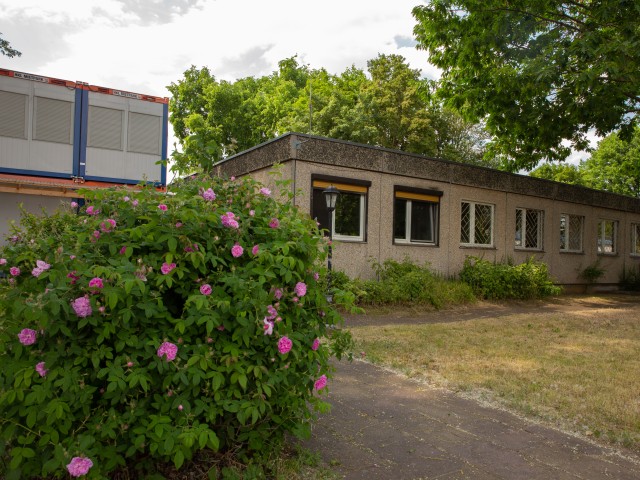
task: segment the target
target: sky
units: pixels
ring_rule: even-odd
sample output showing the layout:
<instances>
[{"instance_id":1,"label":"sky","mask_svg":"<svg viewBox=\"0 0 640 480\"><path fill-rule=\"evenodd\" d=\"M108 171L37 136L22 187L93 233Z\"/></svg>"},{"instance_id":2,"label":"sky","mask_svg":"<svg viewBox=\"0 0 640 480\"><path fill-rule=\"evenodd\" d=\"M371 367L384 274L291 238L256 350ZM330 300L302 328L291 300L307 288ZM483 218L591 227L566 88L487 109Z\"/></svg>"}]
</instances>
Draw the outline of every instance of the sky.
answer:
<instances>
[{"instance_id":1,"label":"sky","mask_svg":"<svg viewBox=\"0 0 640 480\"><path fill-rule=\"evenodd\" d=\"M415 24L411 11L414 6L425 3L420 0L327 0L320 2L270 0L0 0L0 31L12 47L22 52L22 57L0 57L0 66L9 69L163 97L170 96L166 86L179 80L190 66L207 66L217 79L232 80L249 76L264 76L276 70L278 61L297 54L300 62L314 68L325 68L331 73L338 73L352 65L366 69L366 62L381 53L403 55L413 68L421 69L424 77L437 78L438 70L427 62L427 52L416 50L412 32Z\"/></svg>"}]
</instances>

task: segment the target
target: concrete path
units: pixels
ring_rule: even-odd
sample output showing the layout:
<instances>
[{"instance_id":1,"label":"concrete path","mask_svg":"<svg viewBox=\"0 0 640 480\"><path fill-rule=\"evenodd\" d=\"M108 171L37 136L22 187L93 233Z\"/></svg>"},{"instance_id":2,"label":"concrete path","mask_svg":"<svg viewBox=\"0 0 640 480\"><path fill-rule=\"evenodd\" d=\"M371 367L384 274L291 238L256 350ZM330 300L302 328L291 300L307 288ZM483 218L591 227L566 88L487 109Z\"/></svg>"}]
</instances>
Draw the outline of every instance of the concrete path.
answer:
<instances>
[{"instance_id":1,"label":"concrete path","mask_svg":"<svg viewBox=\"0 0 640 480\"><path fill-rule=\"evenodd\" d=\"M364 362L357 361L350 363L339 362L337 375L332 381L328 399L333 407L330 414L322 416L305 446L320 453L326 463L347 480L376 479L411 480L428 479L451 480L455 479L494 480L498 479L547 480L608 479L625 480L640 479L640 457L618 455L612 450L596 446L588 442L539 425L498 409L488 408L444 390L431 388Z\"/></svg>"}]
</instances>

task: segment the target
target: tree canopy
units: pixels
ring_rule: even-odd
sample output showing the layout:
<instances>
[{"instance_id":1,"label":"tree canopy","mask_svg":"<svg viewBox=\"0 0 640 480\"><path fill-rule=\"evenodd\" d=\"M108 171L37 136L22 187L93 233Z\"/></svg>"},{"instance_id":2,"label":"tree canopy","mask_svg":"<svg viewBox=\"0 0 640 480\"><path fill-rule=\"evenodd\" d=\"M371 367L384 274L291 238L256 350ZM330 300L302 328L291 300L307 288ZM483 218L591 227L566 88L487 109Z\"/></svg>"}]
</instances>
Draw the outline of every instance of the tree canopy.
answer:
<instances>
[{"instance_id":1,"label":"tree canopy","mask_svg":"<svg viewBox=\"0 0 640 480\"><path fill-rule=\"evenodd\" d=\"M197 69L194 65L184 73L184 78L168 87L171 92L170 119L182 147L182 153L174 153L175 169L180 175L196 169L209 170L216 161L290 131L297 131L471 163L481 164L488 136L483 127L466 121L457 113L439 103L433 96L433 82L420 78L420 71L411 68L403 57L398 55L380 55L368 62L366 72L353 66L336 75L301 64L293 57L280 61L278 70L267 76L242 78L233 82L217 80L207 68Z\"/></svg>"},{"instance_id":2,"label":"tree canopy","mask_svg":"<svg viewBox=\"0 0 640 480\"><path fill-rule=\"evenodd\" d=\"M583 161L578 165L564 164L544 164L531 172L531 176L572 184L581 185L596 189L629 196L640 197L640 127L636 127L630 141L622 140L617 132L612 133L600 142L590 158Z\"/></svg>"},{"instance_id":3,"label":"tree canopy","mask_svg":"<svg viewBox=\"0 0 640 480\"><path fill-rule=\"evenodd\" d=\"M507 155L510 170L534 168L541 160L564 160L573 149L583 150L589 146L585 134L592 128L600 137L619 129L621 138L629 138L636 124L640 104L640 3L636 0L564 1L552 0L431 0L427 5L415 7L413 13L417 21L414 31L420 47L428 50L429 61L443 70L437 93L472 122L484 118L488 131L495 136L488 150L494 154Z\"/></svg>"},{"instance_id":4,"label":"tree canopy","mask_svg":"<svg viewBox=\"0 0 640 480\"><path fill-rule=\"evenodd\" d=\"M2 34L0 31L0 53L11 58L15 56L21 56L21 52L18 51L11 47L9 42L3 38L2 39Z\"/></svg>"}]
</instances>

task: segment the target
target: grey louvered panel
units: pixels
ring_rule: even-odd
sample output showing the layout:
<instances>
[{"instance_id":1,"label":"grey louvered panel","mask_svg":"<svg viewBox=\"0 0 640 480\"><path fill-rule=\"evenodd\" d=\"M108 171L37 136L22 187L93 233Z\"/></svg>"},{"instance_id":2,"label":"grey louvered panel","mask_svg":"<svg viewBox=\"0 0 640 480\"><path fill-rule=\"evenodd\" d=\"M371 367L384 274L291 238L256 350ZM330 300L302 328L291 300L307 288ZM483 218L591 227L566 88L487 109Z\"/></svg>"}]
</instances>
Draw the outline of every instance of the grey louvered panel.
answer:
<instances>
[{"instance_id":1,"label":"grey louvered panel","mask_svg":"<svg viewBox=\"0 0 640 480\"><path fill-rule=\"evenodd\" d=\"M0 136L11 137L25 139L27 138L26 117L26 108L28 97L29 96L12 92L0 91Z\"/></svg>"},{"instance_id":2,"label":"grey louvered panel","mask_svg":"<svg viewBox=\"0 0 640 480\"><path fill-rule=\"evenodd\" d=\"M65 101L42 97L35 97L34 102L34 124L33 139L37 140L69 144L72 144L72 119L73 103Z\"/></svg>"},{"instance_id":3,"label":"grey louvered panel","mask_svg":"<svg viewBox=\"0 0 640 480\"><path fill-rule=\"evenodd\" d=\"M116 150L123 150L122 132L123 116L124 111L115 109L93 106L89 106L88 131L88 146L92 147Z\"/></svg>"},{"instance_id":4,"label":"grey louvered panel","mask_svg":"<svg viewBox=\"0 0 640 480\"><path fill-rule=\"evenodd\" d=\"M155 155L160 155L160 143L162 130L161 117L158 116L129 112L128 137L128 146L127 150L130 152L143 153Z\"/></svg>"}]
</instances>

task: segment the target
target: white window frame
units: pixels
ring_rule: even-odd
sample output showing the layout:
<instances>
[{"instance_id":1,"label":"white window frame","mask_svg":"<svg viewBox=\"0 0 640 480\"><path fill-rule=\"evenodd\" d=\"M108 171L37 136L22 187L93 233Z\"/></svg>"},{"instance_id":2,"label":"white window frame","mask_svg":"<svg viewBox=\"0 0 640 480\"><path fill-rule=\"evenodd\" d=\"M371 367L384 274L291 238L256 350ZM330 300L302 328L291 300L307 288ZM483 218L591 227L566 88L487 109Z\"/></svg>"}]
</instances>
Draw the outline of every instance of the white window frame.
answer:
<instances>
[{"instance_id":1,"label":"white window frame","mask_svg":"<svg viewBox=\"0 0 640 480\"><path fill-rule=\"evenodd\" d=\"M461 203L460 225L462 230L462 205L466 203L470 205L469 210L470 217L469 222L469 243L459 242L462 246L485 247L494 247L494 234L495 212L495 205L486 203L463 200ZM475 211L477 205L487 206L490 207L491 212L490 225L490 243L487 244L483 243L475 243Z\"/></svg>"},{"instance_id":2,"label":"white window frame","mask_svg":"<svg viewBox=\"0 0 640 480\"><path fill-rule=\"evenodd\" d=\"M539 251L543 251L544 214L544 210L523 208L516 208L516 212L521 210L521 222L520 229L522 233L521 245L515 244L515 237L514 240L514 248L518 250ZM536 212L538 222L537 229L537 236L536 247L526 247L527 224L527 220L526 220L528 212ZM517 231L518 225L516 225L516 233Z\"/></svg>"},{"instance_id":3,"label":"white window frame","mask_svg":"<svg viewBox=\"0 0 640 480\"><path fill-rule=\"evenodd\" d=\"M640 223L631 223L631 250L630 255L635 256L640 256L640 248L638 248L638 244L640 239Z\"/></svg>"},{"instance_id":4,"label":"white window frame","mask_svg":"<svg viewBox=\"0 0 640 480\"><path fill-rule=\"evenodd\" d=\"M360 199L360 235L356 236L350 235L343 235L336 232L336 217L337 209L331 213L332 238L335 240L356 242L359 241L364 241L365 237L366 198L368 193L350 192L341 192L341 194L347 193L354 195L359 195Z\"/></svg>"},{"instance_id":5,"label":"white window frame","mask_svg":"<svg viewBox=\"0 0 640 480\"><path fill-rule=\"evenodd\" d=\"M402 198L394 198L394 202L397 200L402 200L407 203L405 211L405 234L404 238L399 238L394 236L394 243L408 245L437 245L438 241L439 221L439 202L431 202L424 200L417 200ZM411 229L412 207L414 201L427 204L431 206L433 213L432 221L433 220L432 230L433 232L433 240L429 241L411 240ZM394 234L395 232L395 223L393 227ZM395 215L394 217L394 222L395 222Z\"/></svg>"},{"instance_id":6,"label":"white window frame","mask_svg":"<svg viewBox=\"0 0 640 480\"><path fill-rule=\"evenodd\" d=\"M618 253L617 245L618 233L618 221L609 219L598 219L598 230L597 235L596 246L598 255L617 255ZM606 224L611 224L613 228L613 235L611 248L612 248L610 252L605 251L603 247L607 239L606 236Z\"/></svg>"},{"instance_id":7,"label":"white window frame","mask_svg":"<svg viewBox=\"0 0 640 480\"><path fill-rule=\"evenodd\" d=\"M562 223L562 219L565 218L565 233L567 238L565 240L565 247L560 249L561 252L572 253L584 253L584 216L563 213L560 216L560 223ZM580 219L580 249L571 249L570 246L571 231L570 230L571 221L571 217L576 217Z\"/></svg>"}]
</instances>

